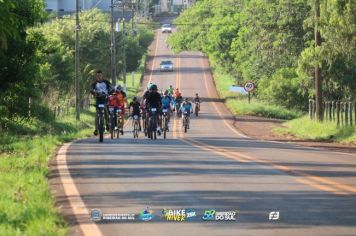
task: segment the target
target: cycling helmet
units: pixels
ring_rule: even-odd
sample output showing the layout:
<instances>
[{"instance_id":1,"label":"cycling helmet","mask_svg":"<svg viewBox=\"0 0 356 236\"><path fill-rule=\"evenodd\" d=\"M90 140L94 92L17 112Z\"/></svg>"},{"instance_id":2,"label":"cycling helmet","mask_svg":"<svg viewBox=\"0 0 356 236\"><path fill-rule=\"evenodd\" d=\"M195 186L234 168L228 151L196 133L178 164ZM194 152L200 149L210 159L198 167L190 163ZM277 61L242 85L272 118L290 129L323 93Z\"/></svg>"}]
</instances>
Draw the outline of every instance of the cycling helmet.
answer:
<instances>
[{"instance_id":1,"label":"cycling helmet","mask_svg":"<svg viewBox=\"0 0 356 236\"><path fill-rule=\"evenodd\" d=\"M122 91L122 89L121 85L117 85L115 88L115 91Z\"/></svg>"},{"instance_id":2,"label":"cycling helmet","mask_svg":"<svg viewBox=\"0 0 356 236\"><path fill-rule=\"evenodd\" d=\"M190 100L187 98L184 99L186 103L187 102Z\"/></svg>"},{"instance_id":3,"label":"cycling helmet","mask_svg":"<svg viewBox=\"0 0 356 236\"><path fill-rule=\"evenodd\" d=\"M152 84L150 88L150 90L157 91L158 89L156 84Z\"/></svg>"},{"instance_id":4,"label":"cycling helmet","mask_svg":"<svg viewBox=\"0 0 356 236\"><path fill-rule=\"evenodd\" d=\"M137 97L135 97L137 96L133 97L133 101L137 101Z\"/></svg>"},{"instance_id":5,"label":"cycling helmet","mask_svg":"<svg viewBox=\"0 0 356 236\"><path fill-rule=\"evenodd\" d=\"M154 84L152 83L148 83L147 86L147 90L150 90L151 86Z\"/></svg>"}]
</instances>

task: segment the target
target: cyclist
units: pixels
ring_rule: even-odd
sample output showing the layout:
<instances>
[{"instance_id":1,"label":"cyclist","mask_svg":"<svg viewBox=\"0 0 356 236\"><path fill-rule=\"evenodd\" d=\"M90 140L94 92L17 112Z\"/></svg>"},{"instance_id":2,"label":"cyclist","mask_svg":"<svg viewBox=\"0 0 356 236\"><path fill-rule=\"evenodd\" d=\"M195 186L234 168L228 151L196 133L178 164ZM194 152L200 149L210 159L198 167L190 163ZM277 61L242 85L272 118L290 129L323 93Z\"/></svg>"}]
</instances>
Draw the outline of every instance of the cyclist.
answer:
<instances>
[{"instance_id":1,"label":"cyclist","mask_svg":"<svg viewBox=\"0 0 356 236\"><path fill-rule=\"evenodd\" d=\"M162 109L167 109L167 117L169 123L170 120L171 104L173 101L173 99L169 94L168 90L166 90L163 95L162 100L161 98L162 102Z\"/></svg>"},{"instance_id":2,"label":"cyclist","mask_svg":"<svg viewBox=\"0 0 356 236\"><path fill-rule=\"evenodd\" d=\"M137 97L133 97L133 99L129 105L129 113L130 113L132 117L137 116L138 116L139 125L139 129L141 132L141 124L140 120L141 114L140 115L141 107L141 106L137 99ZM131 113L131 109L132 107L132 111Z\"/></svg>"},{"instance_id":3,"label":"cyclist","mask_svg":"<svg viewBox=\"0 0 356 236\"><path fill-rule=\"evenodd\" d=\"M171 84L167 90L169 95L172 96L174 92L174 89L172 85Z\"/></svg>"},{"instance_id":4,"label":"cyclist","mask_svg":"<svg viewBox=\"0 0 356 236\"><path fill-rule=\"evenodd\" d=\"M122 136L124 134L123 129L124 121L125 109L125 105L127 101L126 100L126 93L123 91L121 86L119 85L117 85L115 89L115 92L116 90L119 106L119 107L121 110L121 123L120 132Z\"/></svg>"},{"instance_id":5,"label":"cyclist","mask_svg":"<svg viewBox=\"0 0 356 236\"><path fill-rule=\"evenodd\" d=\"M189 98L185 98L185 99L180 108L180 111L183 113L187 112L188 118L188 130L189 128L190 113L194 112L193 111L193 108L192 103L187 99ZM184 116L181 117L184 119Z\"/></svg>"},{"instance_id":6,"label":"cyclist","mask_svg":"<svg viewBox=\"0 0 356 236\"><path fill-rule=\"evenodd\" d=\"M177 87L174 93L174 98L175 108L177 112L177 114L179 113L179 109L181 105L183 98L181 94L181 93Z\"/></svg>"},{"instance_id":7,"label":"cyclist","mask_svg":"<svg viewBox=\"0 0 356 236\"><path fill-rule=\"evenodd\" d=\"M193 100L196 106L196 110L197 108L199 112L200 110L200 98L197 92L195 95L195 96L194 100Z\"/></svg>"},{"instance_id":8,"label":"cyclist","mask_svg":"<svg viewBox=\"0 0 356 236\"><path fill-rule=\"evenodd\" d=\"M150 109L155 108L158 110L156 111L161 111L162 105L161 96L159 92L158 91L157 85L154 84L150 86L150 91L147 96L145 103L146 105L146 109ZM157 132L159 136L161 133L161 126L162 126L161 122L160 113L157 117L158 121Z\"/></svg>"},{"instance_id":9,"label":"cyclist","mask_svg":"<svg viewBox=\"0 0 356 236\"><path fill-rule=\"evenodd\" d=\"M144 128L146 133L148 118L146 108L146 99L150 91L150 87L152 86L152 83L148 83L142 99L141 98L141 102L140 106L141 104L142 114L142 119L144 123Z\"/></svg>"},{"instance_id":10,"label":"cyclist","mask_svg":"<svg viewBox=\"0 0 356 236\"><path fill-rule=\"evenodd\" d=\"M114 90L112 87L111 83L103 78L103 75L101 70L97 70L96 73L95 77L95 81L91 85L90 93L95 96L96 100L96 107L100 104L107 104L107 98ZM108 116L109 118L107 106L103 109L105 110L104 117L105 117L106 129L109 130ZM98 135L98 116L96 116L95 119L95 126L94 135Z\"/></svg>"},{"instance_id":11,"label":"cyclist","mask_svg":"<svg viewBox=\"0 0 356 236\"><path fill-rule=\"evenodd\" d=\"M114 111L115 123L115 131L117 128L117 124L116 113L117 109L120 109L120 102L119 100L117 91L115 90L112 95L111 94L108 98L108 106L109 108L113 108L115 112Z\"/></svg>"},{"instance_id":12,"label":"cyclist","mask_svg":"<svg viewBox=\"0 0 356 236\"><path fill-rule=\"evenodd\" d=\"M194 101L196 104L196 102L200 103L200 98L197 92L195 95Z\"/></svg>"}]
</instances>

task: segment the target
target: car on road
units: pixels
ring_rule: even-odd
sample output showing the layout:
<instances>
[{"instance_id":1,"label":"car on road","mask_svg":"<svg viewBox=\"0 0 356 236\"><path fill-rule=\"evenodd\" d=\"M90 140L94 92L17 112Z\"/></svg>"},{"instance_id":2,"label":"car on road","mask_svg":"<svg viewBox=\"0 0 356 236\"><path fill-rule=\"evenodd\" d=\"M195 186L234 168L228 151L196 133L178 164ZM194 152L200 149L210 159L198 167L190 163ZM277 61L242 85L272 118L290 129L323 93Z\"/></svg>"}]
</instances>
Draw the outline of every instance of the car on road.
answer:
<instances>
[{"instance_id":1,"label":"car on road","mask_svg":"<svg viewBox=\"0 0 356 236\"><path fill-rule=\"evenodd\" d=\"M164 33L172 33L172 28L170 24L163 24L161 28L161 32Z\"/></svg>"},{"instance_id":2,"label":"car on road","mask_svg":"<svg viewBox=\"0 0 356 236\"><path fill-rule=\"evenodd\" d=\"M169 59L165 59L161 61L160 66L160 70L161 72L166 71L173 71L173 62Z\"/></svg>"}]
</instances>

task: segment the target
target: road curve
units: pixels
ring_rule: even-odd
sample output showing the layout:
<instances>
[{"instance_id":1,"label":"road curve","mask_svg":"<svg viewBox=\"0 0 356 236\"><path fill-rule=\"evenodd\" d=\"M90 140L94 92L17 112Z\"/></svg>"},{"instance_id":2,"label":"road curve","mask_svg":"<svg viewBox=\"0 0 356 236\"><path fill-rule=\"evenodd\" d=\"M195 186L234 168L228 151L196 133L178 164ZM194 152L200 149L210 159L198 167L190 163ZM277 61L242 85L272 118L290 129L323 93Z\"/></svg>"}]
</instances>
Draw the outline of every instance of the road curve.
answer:
<instances>
[{"instance_id":1,"label":"road curve","mask_svg":"<svg viewBox=\"0 0 356 236\"><path fill-rule=\"evenodd\" d=\"M157 84L159 88L166 88L170 85L181 88L183 96L192 97L197 91L203 99L200 116L191 120L191 129L186 133L182 132L181 121L177 119L172 120L168 139L152 141L141 136L138 140L133 140L130 123L126 128L125 135L119 140L106 139L103 143L99 143L96 137L76 141L65 147L57 158L56 167L51 176L58 204L70 227L69 235L233 235L356 235L356 155L339 153L276 142L268 142L251 139L238 132L234 127L232 117L218 97L214 87L208 60L201 52L185 52L175 55L170 51L165 42L167 36L157 31L151 50L152 57L149 62L145 82L151 81ZM94 223L90 218L89 213L91 209L99 209L103 213L138 213L148 207L158 215L164 208L173 209L194 208L200 214L196 219L189 222L166 222L157 215L150 223L141 221L110 223ZM238 211L237 220L232 222L206 222L201 219L201 213L210 209L224 211L234 210ZM160 58L173 58L176 71L163 73L159 71ZM280 219L275 221L268 220L270 211L280 211Z\"/></svg>"}]
</instances>

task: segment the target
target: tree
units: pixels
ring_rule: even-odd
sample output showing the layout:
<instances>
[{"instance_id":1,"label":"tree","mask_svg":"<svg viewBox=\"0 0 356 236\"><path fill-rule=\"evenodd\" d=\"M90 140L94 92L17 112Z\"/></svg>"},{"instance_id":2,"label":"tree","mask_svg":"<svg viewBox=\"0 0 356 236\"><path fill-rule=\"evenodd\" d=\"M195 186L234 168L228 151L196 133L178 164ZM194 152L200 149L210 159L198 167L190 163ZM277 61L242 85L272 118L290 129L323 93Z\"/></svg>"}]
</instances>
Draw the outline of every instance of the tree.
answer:
<instances>
[{"instance_id":1,"label":"tree","mask_svg":"<svg viewBox=\"0 0 356 236\"><path fill-rule=\"evenodd\" d=\"M1 26L0 33L0 100L1 123L3 124L5 118L11 118L19 115L23 116L27 114L28 100L29 96L36 96L36 92L34 89L34 85L38 68L35 62L35 55L39 37L34 36L30 38L26 31L27 28L40 21L44 16L44 4L42 0L22 0L6 1L0 1L0 22Z\"/></svg>"}]
</instances>

